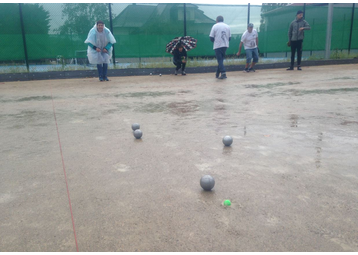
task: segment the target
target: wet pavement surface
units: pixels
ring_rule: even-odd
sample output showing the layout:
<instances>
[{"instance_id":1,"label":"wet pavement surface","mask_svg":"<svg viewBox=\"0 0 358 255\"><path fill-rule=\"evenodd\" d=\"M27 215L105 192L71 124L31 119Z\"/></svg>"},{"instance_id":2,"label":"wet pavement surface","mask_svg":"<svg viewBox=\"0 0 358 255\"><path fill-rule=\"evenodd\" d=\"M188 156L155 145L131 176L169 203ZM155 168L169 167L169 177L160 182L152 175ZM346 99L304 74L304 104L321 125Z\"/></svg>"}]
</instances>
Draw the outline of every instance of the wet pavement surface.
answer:
<instances>
[{"instance_id":1,"label":"wet pavement surface","mask_svg":"<svg viewBox=\"0 0 358 255\"><path fill-rule=\"evenodd\" d=\"M358 65L307 67L302 71L260 70L253 73L229 72L226 80L215 79L215 74L200 74L129 77L112 77L110 82L98 82L95 78L5 83L0 84L0 251L76 251L76 240L80 251L358 251ZM202 191L199 178L207 174L214 176L216 184L211 192ZM131 123L140 122L143 138L136 141L132 133ZM71 203L70 207L54 115L57 121ZM226 148L221 141L225 135L233 136L234 143ZM221 204L228 198L232 204L229 208ZM74 228L72 222L70 208L73 212Z\"/></svg>"}]
</instances>

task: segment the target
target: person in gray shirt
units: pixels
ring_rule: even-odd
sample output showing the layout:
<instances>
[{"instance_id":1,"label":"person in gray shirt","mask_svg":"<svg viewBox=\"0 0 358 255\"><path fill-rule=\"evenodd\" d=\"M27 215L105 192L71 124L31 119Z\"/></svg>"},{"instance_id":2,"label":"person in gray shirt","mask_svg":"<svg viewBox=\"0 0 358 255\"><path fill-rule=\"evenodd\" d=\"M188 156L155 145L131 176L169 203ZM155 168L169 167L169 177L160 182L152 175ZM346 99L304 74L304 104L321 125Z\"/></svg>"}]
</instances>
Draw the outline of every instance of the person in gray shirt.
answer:
<instances>
[{"instance_id":1,"label":"person in gray shirt","mask_svg":"<svg viewBox=\"0 0 358 255\"><path fill-rule=\"evenodd\" d=\"M288 43L287 43L291 48L291 64L289 68L286 70L293 70L294 65L295 53L297 49L297 70L302 70L301 68L302 48L302 44L304 37L304 30L311 30L310 26L307 21L306 22L303 18L303 13L300 9L296 14L296 18L295 20L291 22L288 33Z\"/></svg>"}]
</instances>

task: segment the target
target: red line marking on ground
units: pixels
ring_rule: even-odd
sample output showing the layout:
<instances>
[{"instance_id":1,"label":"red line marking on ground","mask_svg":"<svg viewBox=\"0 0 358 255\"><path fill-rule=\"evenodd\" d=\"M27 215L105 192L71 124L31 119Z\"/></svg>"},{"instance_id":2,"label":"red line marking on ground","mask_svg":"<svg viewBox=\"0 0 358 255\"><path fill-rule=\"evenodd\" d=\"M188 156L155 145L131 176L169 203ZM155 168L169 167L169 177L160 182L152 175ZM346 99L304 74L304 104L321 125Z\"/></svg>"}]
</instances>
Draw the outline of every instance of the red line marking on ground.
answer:
<instances>
[{"instance_id":1,"label":"red line marking on ground","mask_svg":"<svg viewBox=\"0 0 358 255\"><path fill-rule=\"evenodd\" d=\"M63 168L66 185L67 192L69 204L71 216L73 228L74 235L76 247L77 252L79 252L77 240L75 228L74 220L71 203L69 190L68 185L67 178L64 161L62 150L62 149L59 132L57 121L54 104L52 92L51 90L52 105L53 107L53 112L56 125L57 132L59 145L61 156Z\"/></svg>"}]
</instances>

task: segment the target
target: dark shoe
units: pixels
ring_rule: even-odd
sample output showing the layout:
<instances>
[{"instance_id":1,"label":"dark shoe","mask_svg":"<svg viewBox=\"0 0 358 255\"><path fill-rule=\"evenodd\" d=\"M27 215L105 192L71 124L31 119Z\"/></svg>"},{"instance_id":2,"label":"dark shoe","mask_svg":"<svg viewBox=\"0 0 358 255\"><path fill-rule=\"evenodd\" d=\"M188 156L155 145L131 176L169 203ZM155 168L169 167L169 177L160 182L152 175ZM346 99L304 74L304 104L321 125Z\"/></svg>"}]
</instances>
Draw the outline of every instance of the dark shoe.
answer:
<instances>
[{"instance_id":1,"label":"dark shoe","mask_svg":"<svg viewBox=\"0 0 358 255\"><path fill-rule=\"evenodd\" d=\"M101 81L101 82L105 80L101 77L99 77L99 81Z\"/></svg>"},{"instance_id":2,"label":"dark shoe","mask_svg":"<svg viewBox=\"0 0 358 255\"><path fill-rule=\"evenodd\" d=\"M303 71L302 70L300 66L299 67L298 65L297 70Z\"/></svg>"},{"instance_id":3,"label":"dark shoe","mask_svg":"<svg viewBox=\"0 0 358 255\"><path fill-rule=\"evenodd\" d=\"M175 69L175 75L179 74L178 73L177 69L176 71Z\"/></svg>"},{"instance_id":4,"label":"dark shoe","mask_svg":"<svg viewBox=\"0 0 358 255\"><path fill-rule=\"evenodd\" d=\"M221 74L221 76L217 79L226 79L227 78L226 74Z\"/></svg>"},{"instance_id":5,"label":"dark shoe","mask_svg":"<svg viewBox=\"0 0 358 255\"><path fill-rule=\"evenodd\" d=\"M219 78L220 72L216 72L216 76L214 77Z\"/></svg>"},{"instance_id":6,"label":"dark shoe","mask_svg":"<svg viewBox=\"0 0 358 255\"><path fill-rule=\"evenodd\" d=\"M182 71L182 75L186 75L186 72L184 71Z\"/></svg>"},{"instance_id":7,"label":"dark shoe","mask_svg":"<svg viewBox=\"0 0 358 255\"><path fill-rule=\"evenodd\" d=\"M249 70L250 69L246 68L245 67L244 72L248 73L246 72L249 72Z\"/></svg>"},{"instance_id":8,"label":"dark shoe","mask_svg":"<svg viewBox=\"0 0 358 255\"><path fill-rule=\"evenodd\" d=\"M248 72L255 72L255 69L254 68L250 68L249 67Z\"/></svg>"},{"instance_id":9,"label":"dark shoe","mask_svg":"<svg viewBox=\"0 0 358 255\"><path fill-rule=\"evenodd\" d=\"M106 77L105 76L104 81L109 81L108 77Z\"/></svg>"},{"instance_id":10,"label":"dark shoe","mask_svg":"<svg viewBox=\"0 0 358 255\"><path fill-rule=\"evenodd\" d=\"M293 67L290 67L285 70L293 70Z\"/></svg>"}]
</instances>

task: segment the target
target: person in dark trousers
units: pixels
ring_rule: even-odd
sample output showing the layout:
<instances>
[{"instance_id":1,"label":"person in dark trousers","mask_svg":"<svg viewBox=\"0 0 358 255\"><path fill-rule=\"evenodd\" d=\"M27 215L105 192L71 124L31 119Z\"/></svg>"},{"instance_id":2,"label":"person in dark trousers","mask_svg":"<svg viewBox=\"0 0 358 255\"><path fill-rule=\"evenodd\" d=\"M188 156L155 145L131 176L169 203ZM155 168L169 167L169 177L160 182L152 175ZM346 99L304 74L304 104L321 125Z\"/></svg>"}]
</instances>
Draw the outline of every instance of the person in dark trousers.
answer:
<instances>
[{"instance_id":1,"label":"person in dark trousers","mask_svg":"<svg viewBox=\"0 0 358 255\"><path fill-rule=\"evenodd\" d=\"M226 70L223 63L225 58L225 54L227 49L229 46L229 42L231 38L231 34L229 26L223 22L224 20L223 16L218 16L216 19L216 23L212 28L209 36L211 41L213 42L213 49L214 49L218 64L218 67L216 73L216 78L221 79L225 79L227 78L226 74ZM221 72L221 76L219 78L219 76Z\"/></svg>"},{"instance_id":2,"label":"person in dark trousers","mask_svg":"<svg viewBox=\"0 0 358 255\"><path fill-rule=\"evenodd\" d=\"M286 70L293 70L294 68L295 53L297 49L297 70L302 70L301 67L302 49L302 45L304 37L304 30L311 30L310 26L307 21L306 22L303 18L303 13L300 9L296 14L296 18L295 20L291 22L288 33L288 43L287 43L291 48L291 64L289 68Z\"/></svg>"},{"instance_id":3,"label":"person in dark trousers","mask_svg":"<svg viewBox=\"0 0 358 255\"><path fill-rule=\"evenodd\" d=\"M175 75L179 74L178 73L178 70L181 69L182 71L182 75L186 75L185 69L187 58L187 53L183 46L184 45L178 44L176 48L173 52L173 61L174 65L176 65Z\"/></svg>"},{"instance_id":4,"label":"person in dark trousers","mask_svg":"<svg viewBox=\"0 0 358 255\"><path fill-rule=\"evenodd\" d=\"M85 42L88 45L87 54L90 64L96 64L100 81L109 81L107 75L108 65L112 57L113 44L117 42L116 41L110 30L106 28L103 21L97 21L93 28L89 31L88 36Z\"/></svg>"}]
</instances>

